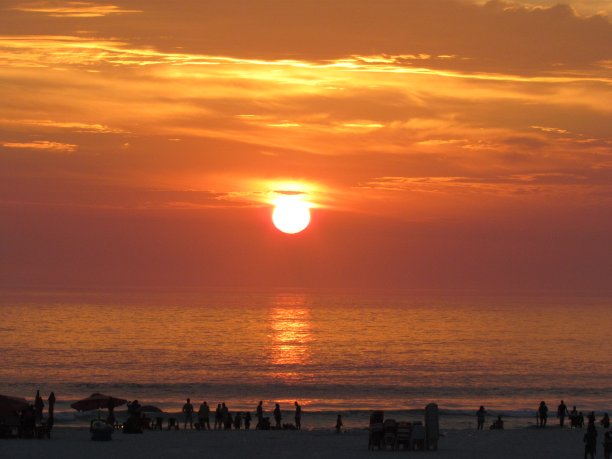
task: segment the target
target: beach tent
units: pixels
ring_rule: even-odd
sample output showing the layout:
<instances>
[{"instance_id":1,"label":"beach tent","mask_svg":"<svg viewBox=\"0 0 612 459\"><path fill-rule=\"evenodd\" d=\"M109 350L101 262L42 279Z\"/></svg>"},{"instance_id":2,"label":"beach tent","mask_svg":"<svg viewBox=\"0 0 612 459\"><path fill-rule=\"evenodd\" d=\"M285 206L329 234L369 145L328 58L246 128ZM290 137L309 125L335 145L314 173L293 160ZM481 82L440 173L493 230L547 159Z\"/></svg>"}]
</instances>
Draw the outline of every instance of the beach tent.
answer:
<instances>
[{"instance_id":1,"label":"beach tent","mask_svg":"<svg viewBox=\"0 0 612 459\"><path fill-rule=\"evenodd\" d=\"M0 395L0 416L9 416L16 415L20 411L28 407L29 405L28 401L24 398L5 395Z\"/></svg>"},{"instance_id":2,"label":"beach tent","mask_svg":"<svg viewBox=\"0 0 612 459\"><path fill-rule=\"evenodd\" d=\"M153 405L144 405L140 407L140 412L147 413L145 412L151 413L155 412L160 413L164 411Z\"/></svg>"}]
</instances>

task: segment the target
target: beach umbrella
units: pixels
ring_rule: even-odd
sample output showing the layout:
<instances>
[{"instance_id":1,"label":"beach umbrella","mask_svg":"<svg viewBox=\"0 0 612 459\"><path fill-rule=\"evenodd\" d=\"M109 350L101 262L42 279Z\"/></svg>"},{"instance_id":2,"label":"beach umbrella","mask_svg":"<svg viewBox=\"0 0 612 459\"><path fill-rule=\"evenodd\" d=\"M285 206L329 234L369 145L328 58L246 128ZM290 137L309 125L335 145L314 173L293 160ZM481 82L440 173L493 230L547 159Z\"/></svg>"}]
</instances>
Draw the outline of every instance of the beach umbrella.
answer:
<instances>
[{"instance_id":1,"label":"beach umbrella","mask_svg":"<svg viewBox=\"0 0 612 459\"><path fill-rule=\"evenodd\" d=\"M36 417L38 419L42 419L43 411L44 407L44 403L41 396L40 395L40 390L37 390L36 392L34 404Z\"/></svg>"},{"instance_id":2,"label":"beach umbrella","mask_svg":"<svg viewBox=\"0 0 612 459\"><path fill-rule=\"evenodd\" d=\"M89 411L98 409L109 408L113 408L127 403L127 400L114 397L98 393L95 393L90 396L86 398L71 404L70 406L78 411Z\"/></svg>"},{"instance_id":3,"label":"beach umbrella","mask_svg":"<svg viewBox=\"0 0 612 459\"><path fill-rule=\"evenodd\" d=\"M56 400L56 398L54 392L52 391L49 396L48 399L48 415L49 419L48 421L50 426L52 426L54 422L54 407Z\"/></svg>"},{"instance_id":4,"label":"beach umbrella","mask_svg":"<svg viewBox=\"0 0 612 459\"><path fill-rule=\"evenodd\" d=\"M147 412L154 413L152 412L162 413L163 411L159 408L153 405L144 405L140 408L140 412Z\"/></svg>"},{"instance_id":5,"label":"beach umbrella","mask_svg":"<svg viewBox=\"0 0 612 459\"><path fill-rule=\"evenodd\" d=\"M7 416L14 415L18 412L29 407L30 404L28 402L25 398L16 397L5 395L0 395L0 415Z\"/></svg>"}]
</instances>

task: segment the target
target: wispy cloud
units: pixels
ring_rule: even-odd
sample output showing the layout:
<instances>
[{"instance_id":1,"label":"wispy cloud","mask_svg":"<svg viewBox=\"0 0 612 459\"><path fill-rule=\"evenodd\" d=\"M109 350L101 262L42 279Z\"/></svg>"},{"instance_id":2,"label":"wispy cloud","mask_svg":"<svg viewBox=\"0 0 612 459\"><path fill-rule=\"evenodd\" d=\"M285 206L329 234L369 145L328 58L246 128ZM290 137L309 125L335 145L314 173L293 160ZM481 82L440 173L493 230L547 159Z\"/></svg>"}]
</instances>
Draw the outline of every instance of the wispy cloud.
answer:
<instances>
[{"instance_id":1,"label":"wispy cloud","mask_svg":"<svg viewBox=\"0 0 612 459\"><path fill-rule=\"evenodd\" d=\"M70 1L40 1L36 2L31 2L23 3L12 8L13 10L25 12L45 14L52 17L90 18L121 14L136 13L143 12L139 10L125 9L116 5L98 3L92 2Z\"/></svg>"},{"instance_id":2,"label":"wispy cloud","mask_svg":"<svg viewBox=\"0 0 612 459\"><path fill-rule=\"evenodd\" d=\"M43 141L21 142L5 142L1 143L2 147L8 148L19 149L44 150L55 152L61 152L68 153L76 151L78 145L72 144L64 143L45 140Z\"/></svg>"},{"instance_id":3,"label":"wispy cloud","mask_svg":"<svg viewBox=\"0 0 612 459\"><path fill-rule=\"evenodd\" d=\"M106 133L125 133L126 131L116 128L112 128L102 124L92 124L77 122L70 122L38 119L0 119L0 125L35 126L45 128L53 128L71 130L75 132Z\"/></svg>"}]
</instances>

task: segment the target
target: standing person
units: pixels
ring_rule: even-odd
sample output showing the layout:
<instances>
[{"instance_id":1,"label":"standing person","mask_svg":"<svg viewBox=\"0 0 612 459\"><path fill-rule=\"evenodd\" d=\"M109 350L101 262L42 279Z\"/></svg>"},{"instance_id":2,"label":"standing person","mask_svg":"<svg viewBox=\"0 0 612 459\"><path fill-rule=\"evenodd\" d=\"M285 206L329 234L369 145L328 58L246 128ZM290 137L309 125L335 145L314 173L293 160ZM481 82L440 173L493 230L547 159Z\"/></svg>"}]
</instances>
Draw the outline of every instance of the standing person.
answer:
<instances>
[{"instance_id":1,"label":"standing person","mask_svg":"<svg viewBox=\"0 0 612 459\"><path fill-rule=\"evenodd\" d=\"M576 406L573 406L573 408L570 412L569 415L570 423L570 427L577 427L578 417L578 412Z\"/></svg>"},{"instance_id":2,"label":"standing person","mask_svg":"<svg viewBox=\"0 0 612 459\"><path fill-rule=\"evenodd\" d=\"M592 411L588 416L588 424L589 426L592 425L594 426L596 420L594 411Z\"/></svg>"},{"instance_id":3,"label":"standing person","mask_svg":"<svg viewBox=\"0 0 612 459\"><path fill-rule=\"evenodd\" d=\"M484 406L480 406L480 407L476 413L477 419L477 430L483 430L485 422L486 414L487 414L485 409Z\"/></svg>"},{"instance_id":4,"label":"standing person","mask_svg":"<svg viewBox=\"0 0 612 459\"><path fill-rule=\"evenodd\" d=\"M548 409L545 402L541 400L538 410L539 426L540 428L544 428L546 426Z\"/></svg>"},{"instance_id":5,"label":"standing person","mask_svg":"<svg viewBox=\"0 0 612 459\"><path fill-rule=\"evenodd\" d=\"M587 459L587 455L591 455L591 459L594 459L596 454L596 448L597 432L596 428L594 424L589 424L583 440L585 444L584 459Z\"/></svg>"},{"instance_id":6,"label":"standing person","mask_svg":"<svg viewBox=\"0 0 612 459\"><path fill-rule=\"evenodd\" d=\"M220 430L222 426L222 410L221 405L219 402L215 411L215 428L216 430Z\"/></svg>"},{"instance_id":7,"label":"standing person","mask_svg":"<svg viewBox=\"0 0 612 459\"><path fill-rule=\"evenodd\" d=\"M276 425L276 428L280 429L281 427L282 414L281 413L280 406L277 402L276 404L273 413Z\"/></svg>"},{"instance_id":8,"label":"standing person","mask_svg":"<svg viewBox=\"0 0 612 459\"><path fill-rule=\"evenodd\" d=\"M242 416L240 412L238 412L234 417L233 421L234 429L236 430L240 430L242 423Z\"/></svg>"},{"instance_id":9,"label":"standing person","mask_svg":"<svg viewBox=\"0 0 612 459\"><path fill-rule=\"evenodd\" d=\"M336 433L341 433L341 429L343 425L342 418L340 414L338 414L335 428Z\"/></svg>"},{"instance_id":10,"label":"standing person","mask_svg":"<svg viewBox=\"0 0 612 459\"><path fill-rule=\"evenodd\" d=\"M210 430L210 424L209 419L210 411L210 407L208 406L206 401L205 401L200 405L198 413L200 428L203 430Z\"/></svg>"},{"instance_id":11,"label":"standing person","mask_svg":"<svg viewBox=\"0 0 612 459\"><path fill-rule=\"evenodd\" d=\"M246 412L244 419L244 424L245 430L249 430L250 429L251 417L250 412Z\"/></svg>"},{"instance_id":12,"label":"standing person","mask_svg":"<svg viewBox=\"0 0 612 459\"><path fill-rule=\"evenodd\" d=\"M232 427L231 426L232 420L231 415L228 408L224 402L222 402L221 405L221 416L223 427L223 428L227 430Z\"/></svg>"},{"instance_id":13,"label":"standing person","mask_svg":"<svg viewBox=\"0 0 612 459\"><path fill-rule=\"evenodd\" d=\"M56 400L56 398L53 391L49 394L48 401L48 424L50 428L52 428L54 423L54 407Z\"/></svg>"},{"instance_id":14,"label":"standing person","mask_svg":"<svg viewBox=\"0 0 612 459\"><path fill-rule=\"evenodd\" d=\"M193 429L193 414L194 410L193 406L190 402L190 398L186 398L186 402L183 406L182 411L184 414L184 429L186 429L187 422L190 426L190 429Z\"/></svg>"},{"instance_id":15,"label":"standing person","mask_svg":"<svg viewBox=\"0 0 612 459\"><path fill-rule=\"evenodd\" d=\"M263 414L264 416L263 409L263 401L260 401L256 409L256 415L258 422L258 426L261 426L261 424L263 420Z\"/></svg>"},{"instance_id":16,"label":"standing person","mask_svg":"<svg viewBox=\"0 0 612 459\"><path fill-rule=\"evenodd\" d=\"M296 400L294 404L295 406L295 422L296 428L297 430L301 430L301 407Z\"/></svg>"},{"instance_id":17,"label":"standing person","mask_svg":"<svg viewBox=\"0 0 612 459\"><path fill-rule=\"evenodd\" d=\"M569 413L566 405L565 405L563 400L561 400L561 402L558 407L557 411L557 415L559 419L560 427L563 428L564 426L564 422L565 418L568 414Z\"/></svg>"}]
</instances>

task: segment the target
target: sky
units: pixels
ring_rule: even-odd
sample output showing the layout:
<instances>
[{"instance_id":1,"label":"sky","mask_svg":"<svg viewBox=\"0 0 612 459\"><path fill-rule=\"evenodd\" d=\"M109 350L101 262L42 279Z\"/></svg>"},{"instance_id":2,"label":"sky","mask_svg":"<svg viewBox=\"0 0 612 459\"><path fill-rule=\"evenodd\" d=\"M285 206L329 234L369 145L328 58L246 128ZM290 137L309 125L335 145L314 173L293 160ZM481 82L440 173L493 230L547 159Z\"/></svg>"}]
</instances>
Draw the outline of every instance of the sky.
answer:
<instances>
[{"instance_id":1,"label":"sky","mask_svg":"<svg viewBox=\"0 0 612 459\"><path fill-rule=\"evenodd\" d=\"M47 1L3 0L0 11L0 289L255 288L364 288L527 292L542 291L602 293L612 290L612 1L585 0L561 4L552 1L382 0L317 0ZM312 224L302 233L287 236L274 228L271 219L274 200L291 193L311 204Z\"/></svg>"}]
</instances>

